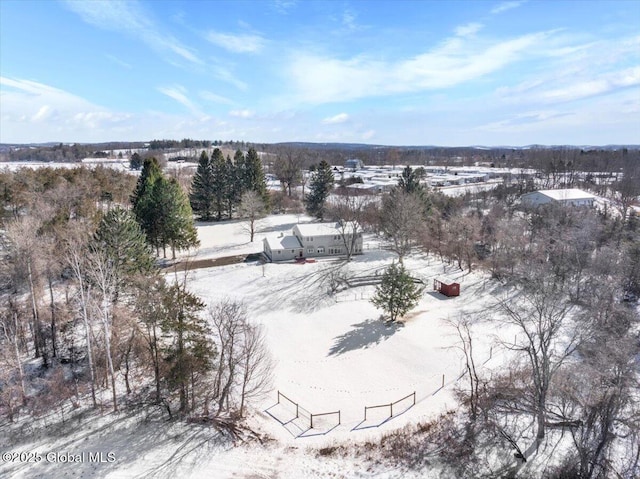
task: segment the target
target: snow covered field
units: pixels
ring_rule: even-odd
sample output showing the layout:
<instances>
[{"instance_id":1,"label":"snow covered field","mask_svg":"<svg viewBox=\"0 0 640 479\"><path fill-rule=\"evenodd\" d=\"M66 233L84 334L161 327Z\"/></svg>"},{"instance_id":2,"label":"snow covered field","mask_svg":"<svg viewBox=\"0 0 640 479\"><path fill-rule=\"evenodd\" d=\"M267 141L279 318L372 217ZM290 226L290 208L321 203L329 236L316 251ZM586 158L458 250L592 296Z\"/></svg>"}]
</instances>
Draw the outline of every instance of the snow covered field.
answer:
<instances>
[{"instance_id":1,"label":"snow covered field","mask_svg":"<svg viewBox=\"0 0 640 479\"><path fill-rule=\"evenodd\" d=\"M334 295L329 293L331 279L337 275L352 277L381 273L395 258L395 254L380 248L380 238L364 236L365 253L348 263L330 258L307 264L281 263L241 263L189 271L189 288L210 304L226 298L244 302L250 319L264 325L268 345L276 362L273 390L256 404L256 411L249 420L252 428L277 440L263 445L256 443L235 448L209 428L180 423L146 422L143 413L96 416L68 424L63 436L36 434L17 444L8 436L0 440L1 450L10 452L33 451L101 451L115 453L116 462L72 464L52 464L45 461L32 464L0 463L0 477L32 478L39 477L194 477L235 478L372 477L425 477L423 472L396 471L380 464L375 471L364 471L361 460L339 457L319 457L316 448L342 443L355 444L374 439L406 424L426 420L457 406L452 393L464 369L454 330L446 321L487 309L502 292L504 287L481 274L466 274L429 256L413 255L405 260L406 267L426 284L424 295L418 306L399 325L388 325L380 319L381 312L368 301L374 291L372 286L347 289ZM292 229L295 223L311 221L303 215L272 215L263 222L252 244L240 221L198 225L201 246L192 256L195 260L221 257L262 251L262 238ZM501 348L494 344L498 333L513 334L486 323L475 337L474 351L483 368L498 367L505 359ZM449 299L431 291L433 278L444 274L461 283L461 296ZM335 414L316 417L311 429L310 414L327 413L340 411L340 425ZM364 419L365 406L386 405L369 411ZM404 398L394 405L393 419L390 404Z\"/></svg>"}]
</instances>

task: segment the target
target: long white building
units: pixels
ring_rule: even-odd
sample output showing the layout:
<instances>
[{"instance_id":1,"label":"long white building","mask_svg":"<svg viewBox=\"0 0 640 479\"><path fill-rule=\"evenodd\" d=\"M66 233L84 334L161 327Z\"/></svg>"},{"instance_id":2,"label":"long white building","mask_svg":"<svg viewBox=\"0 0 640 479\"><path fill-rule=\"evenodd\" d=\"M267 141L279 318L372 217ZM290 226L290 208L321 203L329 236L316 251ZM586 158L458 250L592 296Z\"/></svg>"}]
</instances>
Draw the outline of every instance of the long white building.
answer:
<instances>
[{"instance_id":1,"label":"long white building","mask_svg":"<svg viewBox=\"0 0 640 479\"><path fill-rule=\"evenodd\" d=\"M525 194L521 196L521 203L525 206L534 207L554 202L565 205L578 206L585 206L592 207L596 198L596 196L579 189L556 189L554 190L541 190Z\"/></svg>"}]
</instances>

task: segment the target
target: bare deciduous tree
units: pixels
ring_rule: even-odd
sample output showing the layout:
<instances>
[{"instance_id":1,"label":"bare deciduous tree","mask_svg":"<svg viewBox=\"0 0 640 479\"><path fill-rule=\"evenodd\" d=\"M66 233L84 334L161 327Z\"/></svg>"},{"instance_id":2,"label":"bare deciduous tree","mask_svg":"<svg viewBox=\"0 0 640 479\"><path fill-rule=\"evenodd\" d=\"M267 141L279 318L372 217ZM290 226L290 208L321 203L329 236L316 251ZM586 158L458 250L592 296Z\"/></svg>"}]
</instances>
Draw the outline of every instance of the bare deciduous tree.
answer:
<instances>
[{"instance_id":1,"label":"bare deciduous tree","mask_svg":"<svg viewBox=\"0 0 640 479\"><path fill-rule=\"evenodd\" d=\"M271 384L271 373L273 365L264 342L262 330L259 326L249 323L244 305L233 301L225 300L210 307L209 313L219 354L216 363L213 390L213 398L217 403L217 417L224 411L232 415L236 413L239 417L243 416L247 401L265 393Z\"/></svg>"},{"instance_id":2,"label":"bare deciduous tree","mask_svg":"<svg viewBox=\"0 0 640 479\"><path fill-rule=\"evenodd\" d=\"M251 190L244 193L242 196L238 213L240 217L244 220L242 224L242 229L250 235L250 242L253 242L256 229L259 227L260 220L266 215L264 201L257 192Z\"/></svg>"},{"instance_id":3,"label":"bare deciduous tree","mask_svg":"<svg viewBox=\"0 0 640 479\"><path fill-rule=\"evenodd\" d=\"M289 197L291 197L293 188L300 183L301 171L304 164L304 160L299 152L289 149L285 149L282 151L278 152L273 165L273 172L286 190Z\"/></svg>"},{"instance_id":4,"label":"bare deciduous tree","mask_svg":"<svg viewBox=\"0 0 640 479\"><path fill-rule=\"evenodd\" d=\"M337 227L340 233L343 244L345 248L347 262L355 253L363 253L358 248L360 239L362 238L365 209L366 205L371 202L371 198L364 196L358 196L352 195L347 192L336 197L330 202L328 210L329 215L335 219L338 223Z\"/></svg>"},{"instance_id":5,"label":"bare deciduous tree","mask_svg":"<svg viewBox=\"0 0 640 479\"><path fill-rule=\"evenodd\" d=\"M74 223L67 231L65 238L63 240L63 251L65 262L71 270L77 285L78 297L78 311L81 315L84 327L87 356L90 374L92 399L94 408L97 404L95 386L96 388L94 357L92 339L93 335L92 324L89 313L89 306L91 303L91 287L86 259L89 236L88 226L78 223Z\"/></svg>"},{"instance_id":6,"label":"bare deciduous tree","mask_svg":"<svg viewBox=\"0 0 640 479\"><path fill-rule=\"evenodd\" d=\"M391 240L393 244L393 250L398 254L400 263L402 264L403 257L410 253L424 229L425 204L419 195L406 193L396 189L390 194L383 199L382 210L382 227L383 231Z\"/></svg>"},{"instance_id":7,"label":"bare deciduous tree","mask_svg":"<svg viewBox=\"0 0 640 479\"><path fill-rule=\"evenodd\" d=\"M532 407L537 426L536 436L538 445L545 436L545 429L547 409L547 396L554 376L579 344L579 336L577 330L568 327L568 315L570 308L563 293L555 289L542 277L535 283L530 283L527 287L520 290L519 296L501 300L498 305L502 318L507 324L515 326L519 332L513 344L503 343L507 348L524 354L527 359L531 382Z\"/></svg>"},{"instance_id":8,"label":"bare deciduous tree","mask_svg":"<svg viewBox=\"0 0 640 479\"><path fill-rule=\"evenodd\" d=\"M263 330L259 325L247 324L245 327L241 353L241 364L242 366L239 417L243 417L246 402L256 398L262 397L271 387L273 376L272 377L273 363L264 340Z\"/></svg>"}]
</instances>

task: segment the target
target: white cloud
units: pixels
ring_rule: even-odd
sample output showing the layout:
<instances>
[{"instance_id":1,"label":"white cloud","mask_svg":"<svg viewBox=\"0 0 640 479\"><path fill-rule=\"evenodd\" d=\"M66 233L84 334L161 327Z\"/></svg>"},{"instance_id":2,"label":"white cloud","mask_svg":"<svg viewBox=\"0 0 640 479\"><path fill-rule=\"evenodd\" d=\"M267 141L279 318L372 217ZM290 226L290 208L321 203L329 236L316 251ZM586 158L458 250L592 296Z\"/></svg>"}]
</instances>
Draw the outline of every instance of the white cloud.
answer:
<instances>
[{"instance_id":1,"label":"white cloud","mask_svg":"<svg viewBox=\"0 0 640 479\"><path fill-rule=\"evenodd\" d=\"M271 4L273 9L277 11L282 14L288 14L290 10L294 8L297 4L297 0L273 0Z\"/></svg>"},{"instance_id":2,"label":"white cloud","mask_svg":"<svg viewBox=\"0 0 640 479\"><path fill-rule=\"evenodd\" d=\"M239 110L233 110L229 111L229 116L245 119L251 118L256 114L252 111L247 109L241 109Z\"/></svg>"},{"instance_id":3,"label":"white cloud","mask_svg":"<svg viewBox=\"0 0 640 479\"><path fill-rule=\"evenodd\" d=\"M208 41L229 51L235 53L256 53L262 50L265 44L264 38L258 35L250 34L231 34L212 31L209 31L205 37Z\"/></svg>"},{"instance_id":4,"label":"white cloud","mask_svg":"<svg viewBox=\"0 0 640 479\"><path fill-rule=\"evenodd\" d=\"M349 115L346 113L340 113L336 115L331 117L324 118L322 121L323 124L337 124L346 122L349 118Z\"/></svg>"},{"instance_id":5,"label":"white cloud","mask_svg":"<svg viewBox=\"0 0 640 479\"><path fill-rule=\"evenodd\" d=\"M2 104L2 116L0 120L0 142L68 141L90 141L94 139L102 139L105 131L114 131L122 127L131 116L127 114L112 112L103 107L93 104L85 99L60 89L31 80L0 77L0 104ZM38 123L35 129L33 123Z\"/></svg>"},{"instance_id":6,"label":"white cloud","mask_svg":"<svg viewBox=\"0 0 640 479\"><path fill-rule=\"evenodd\" d=\"M509 1L503 2L499 4L491 10L490 14L498 14L518 7L526 2L526 0L517 0L513 1Z\"/></svg>"},{"instance_id":7,"label":"white cloud","mask_svg":"<svg viewBox=\"0 0 640 479\"><path fill-rule=\"evenodd\" d=\"M183 87L179 85L176 85L168 87L158 87L157 90L167 96L173 99L182 105L186 107L189 111L195 115L200 117L205 116L204 114L195 103L188 98L187 94L187 90Z\"/></svg>"},{"instance_id":8,"label":"white cloud","mask_svg":"<svg viewBox=\"0 0 640 479\"><path fill-rule=\"evenodd\" d=\"M407 59L383 60L360 56L344 60L310 53L300 53L293 57L287 73L293 84L292 91L296 101L310 103L342 102L361 98L445 88L468 82L496 71L524 57L532 47L544 41L553 32L538 32L499 42L488 43L457 36L448 39L427 52Z\"/></svg>"},{"instance_id":9,"label":"white cloud","mask_svg":"<svg viewBox=\"0 0 640 479\"><path fill-rule=\"evenodd\" d=\"M482 29L484 25L480 23L473 22L464 25L458 26L455 30L455 35L462 37L472 36Z\"/></svg>"},{"instance_id":10,"label":"white cloud","mask_svg":"<svg viewBox=\"0 0 640 479\"><path fill-rule=\"evenodd\" d=\"M31 119L32 122L36 122L43 121L51 117L56 112L48 105L43 105L38 111Z\"/></svg>"},{"instance_id":11,"label":"white cloud","mask_svg":"<svg viewBox=\"0 0 640 479\"><path fill-rule=\"evenodd\" d=\"M106 58L110 60L112 62L128 70L132 70L132 65L111 54L105 54Z\"/></svg>"},{"instance_id":12,"label":"white cloud","mask_svg":"<svg viewBox=\"0 0 640 479\"><path fill-rule=\"evenodd\" d=\"M232 100L228 98L214 93L206 90L199 91L199 96L205 100L216 103L230 105L235 104Z\"/></svg>"},{"instance_id":13,"label":"white cloud","mask_svg":"<svg viewBox=\"0 0 640 479\"><path fill-rule=\"evenodd\" d=\"M636 86L640 86L640 66L602 75L593 79L585 79L574 82L561 87L543 91L538 94L539 99L546 102L553 103L572 101L608 93L622 88L626 88Z\"/></svg>"},{"instance_id":14,"label":"white cloud","mask_svg":"<svg viewBox=\"0 0 640 479\"><path fill-rule=\"evenodd\" d=\"M375 130L368 130L362 134L362 139L364 140L368 140L372 139L375 135L376 134Z\"/></svg>"},{"instance_id":15,"label":"white cloud","mask_svg":"<svg viewBox=\"0 0 640 479\"><path fill-rule=\"evenodd\" d=\"M182 58L196 64L203 64L197 55L170 34L162 30L151 21L149 15L141 9L138 3L134 2L118 0L94 0L90 1L82 0L66 0L66 6L81 17L85 22L103 29L123 32L129 35L136 37L155 50L162 52L172 52Z\"/></svg>"}]
</instances>

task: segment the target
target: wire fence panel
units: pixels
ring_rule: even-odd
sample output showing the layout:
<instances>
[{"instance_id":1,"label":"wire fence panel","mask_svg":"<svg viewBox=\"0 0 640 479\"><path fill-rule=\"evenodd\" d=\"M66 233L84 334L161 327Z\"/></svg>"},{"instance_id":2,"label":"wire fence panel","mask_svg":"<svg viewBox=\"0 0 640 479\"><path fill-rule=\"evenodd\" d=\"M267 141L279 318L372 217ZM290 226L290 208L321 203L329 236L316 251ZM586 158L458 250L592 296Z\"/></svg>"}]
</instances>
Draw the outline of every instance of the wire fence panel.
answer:
<instances>
[{"instance_id":1,"label":"wire fence panel","mask_svg":"<svg viewBox=\"0 0 640 479\"><path fill-rule=\"evenodd\" d=\"M310 425L311 429L325 430L329 430L341 424L341 411L334 411L334 412L311 414L310 421Z\"/></svg>"},{"instance_id":2,"label":"wire fence panel","mask_svg":"<svg viewBox=\"0 0 640 479\"><path fill-rule=\"evenodd\" d=\"M278 404L282 404L285 408L294 408L295 410L295 417L298 418L299 416L299 404L290 399L279 391L277 392L278 396Z\"/></svg>"},{"instance_id":3,"label":"wire fence panel","mask_svg":"<svg viewBox=\"0 0 640 479\"><path fill-rule=\"evenodd\" d=\"M396 401L391 404L391 417L397 416L405 412L416 404L416 393L414 392Z\"/></svg>"},{"instance_id":4,"label":"wire fence panel","mask_svg":"<svg viewBox=\"0 0 640 479\"><path fill-rule=\"evenodd\" d=\"M391 417L391 404L383 404L385 405L365 406L364 409L364 421L370 421L385 420Z\"/></svg>"}]
</instances>

